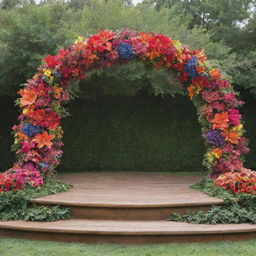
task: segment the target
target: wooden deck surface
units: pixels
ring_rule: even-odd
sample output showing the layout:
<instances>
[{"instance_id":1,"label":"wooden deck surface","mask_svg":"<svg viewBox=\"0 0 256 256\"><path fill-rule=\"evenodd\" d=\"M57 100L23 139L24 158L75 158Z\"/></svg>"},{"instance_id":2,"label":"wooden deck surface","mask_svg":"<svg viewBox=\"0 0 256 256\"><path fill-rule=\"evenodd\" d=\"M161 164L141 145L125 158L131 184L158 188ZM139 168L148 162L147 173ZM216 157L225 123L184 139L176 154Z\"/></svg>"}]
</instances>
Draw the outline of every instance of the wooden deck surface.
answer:
<instances>
[{"instance_id":1,"label":"wooden deck surface","mask_svg":"<svg viewBox=\"0 0 256 256\"><path fill-rule=\"evenodd\" d=\"M213 205L225 204L221 199L210 197L196 190L191 189L190 185L200 180L201 176L181 176L169 174L126 172L84 172L80 173L60 175L61 179L73 185L73 189L67 192L44 197L33 200L35 203L49 205L53 204L66 205L70 208L72 219L68 220L52 222L0 221L0 236L17 237L39 240L46 240L68 242L103 243L118 243L129 244L175 242L202 242L252 239L256 238L256 225L246 224L213 225L184 223L167 221L166 218L173 212L184 213L188 211L206 210Z\"/></svg>"},{"instance_id":2,"label":"wooden deck surface","mask_svg":"<svg viewBox=\"0 0 256 256\"><path fill-rule=\"evenodd\" d=\"M200 180L201 176L184 176L172 175L169 173L165 174L134 172L85 172L81 173L67 174L59 176L61 179L73 185L73 188L68 192L60 193L32 200L38 203L68 205L97 207L116 207L121 208L130 207L166 207L203 205L224 204L221 199L210 197L199 191L190 188L191 185Z\"/></svg>"},{"instance_id":3,"label":"wooden deck surface","mask_svg":"<svg viewBox=\"0 0 256 256\"><path fill-rule=\"evenodd\" d=\"M256 225L248 224L220 224L216 225L196 224L167 221L127 221L105 220L70 220L66 221L46 222L5 221L0 222L0 228L7 229L11 229L27 231L53 232L56 233L70 233L93 234L125 235L162 235L201 234L210 234L231 233L256 232Z\"/></svg>"}]
</instances>

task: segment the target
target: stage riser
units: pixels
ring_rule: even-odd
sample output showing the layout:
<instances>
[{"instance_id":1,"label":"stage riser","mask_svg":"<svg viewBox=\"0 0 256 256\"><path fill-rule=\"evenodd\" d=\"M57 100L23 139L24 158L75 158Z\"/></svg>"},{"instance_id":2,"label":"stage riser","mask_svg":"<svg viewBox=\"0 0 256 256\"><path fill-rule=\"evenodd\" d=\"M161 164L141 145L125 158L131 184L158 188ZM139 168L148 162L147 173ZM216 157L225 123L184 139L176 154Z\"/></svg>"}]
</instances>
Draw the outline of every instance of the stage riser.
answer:
<instances>
[{"instance_id":1,"label":"stage riser","mask_svg":"<svg viewBox=\"0 0 256 256\"><path fill-rule=\"evenodd\" d=\"M179 207L149 208L120 208L98 207L88 207L78 206L60 205L63 207L68 207L71 212L71 219L86 219L109 220L142 220L140 221L147 220L165 220L169 217L171 213L178 213L183 214L188 212L205 211L209 210L212 206L195 206ZM50 205L42 204L46 206L50 207L54 205Z\"/></svg>"},{"instance_id":2,"label":"stage riser","mask_svg":"<svg viewBox=\"0 0 256 256\"><path fill-rule=\"evenodd\" d=\"M256 237L256 233L245 233L211 234L201 234L179 235L119 235L108 235L86 234L77 234L61 233L39 232L27 231L11 230L0 229L0 236L7 237L18 238L22 238L34 240L45 241L68 242L72 242L92 244L110 244L114 243L123 244L142 244L165 243L191 243L206 242L229 241L237 241L255 239Z\"/></svg>"}]
</instances>

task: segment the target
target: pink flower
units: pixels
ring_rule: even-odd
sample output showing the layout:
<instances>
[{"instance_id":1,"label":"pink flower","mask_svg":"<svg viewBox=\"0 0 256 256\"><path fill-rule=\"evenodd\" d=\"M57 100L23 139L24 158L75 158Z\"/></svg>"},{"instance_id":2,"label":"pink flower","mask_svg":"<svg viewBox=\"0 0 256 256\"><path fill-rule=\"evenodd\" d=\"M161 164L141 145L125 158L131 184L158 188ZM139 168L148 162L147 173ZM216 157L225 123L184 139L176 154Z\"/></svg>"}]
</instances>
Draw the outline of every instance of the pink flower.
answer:
<instances>
[{"instance_id":1,"label":"pink flower","mask_svg":"<svg viewBox=\"0 0 256 256\"><path fill-rule=\"evenodd\" d=\"M229 88L231 87L230 83L226 80L216 80L215 82L218 87L218 88L222 89Z\"/></svg>"},{"instance_id":2,"label":"pink flower","mask_svg":"<svg viewBox=\"0 0 256 256\"><path fill-rule=\"evenodd\" d=\"M220 98L220 96L219 91L212 91L204 90L202 93L202 97L204 101L208 103L212 103L219 100Z\"/></svg>"},{"instance_id":3,"label":"pink flower","mask_svg":"<svg viewBox=\"0 0 256 256\"><path fill-rule=\"evenodd\" d=\"M246 154L250 152L250 149L247 147L248 141L245 137L241 137L238 144L235 145L235 149L240 151L242 155L243 154Z\"/></svg>"},{"instance_id":4,"label":"pink flower","mask_svg":"<svg viewBox=\"0 0 256 256\"><path fill-rule=\"evenodd\" d=\"M33 142L26 141L22 141L21 146L22 144L22 148L21 149L23 153L27 153L30 149L35 147L35 143Z\"/></svg>"},{"instance_id":5,"label":"pink flower","mask_svg":"<svg viewBox=\"0 0 256 256\"><path fill-rule=\"evenodd\" d=\"M118 51L117 50L113 50L109 52L106 54L106 56L108 59L113 61L114 60L118 59L119 57Z\"/></svg>"},{"instance_id":6,"label":"pink flower","mask_svg":"<svg viewBox=\"0 0 256 256\"><path fill-rule=\"evenodd\" d=\"M235 108L235 107L243 105L245 103L242 101L238 101L235 96L235 94L233 91L226 94L223 94L223 96L221 100L223 100L227 106L228 105L230 107Z\"/></svg>"},{"instance_id":7,"label":"pink flower","mask_svg":"<svg viewBox=\"0 0 256 256\"><path fill-rule=\"evenodd\" d=\"M138 38L131 38L131 43L132 47L135 52L135 54L139 56L140 55L144 55L147 51L147 46L141 42Z\"/></svg>"},{"instance_id":8,"label":"pink flower","mask_svg":"<svg viewBox=\"0 0 256 256\"><path fill-rule=\"evenodd\" d=\"M229 116L230 117L228 117L231 124L235 126L239 125L240 123L241 116L238 110L236 109L230 109L232 110L228 110Z\"/></svg>"}]
</instances>

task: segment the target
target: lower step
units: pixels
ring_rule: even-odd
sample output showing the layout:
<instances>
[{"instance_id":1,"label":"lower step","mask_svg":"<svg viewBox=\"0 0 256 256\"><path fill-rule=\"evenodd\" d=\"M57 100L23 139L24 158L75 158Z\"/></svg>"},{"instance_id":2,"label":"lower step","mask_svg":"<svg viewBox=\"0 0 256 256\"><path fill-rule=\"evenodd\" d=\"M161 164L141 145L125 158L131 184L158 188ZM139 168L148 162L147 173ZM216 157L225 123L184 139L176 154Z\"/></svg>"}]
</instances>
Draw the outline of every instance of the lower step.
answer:
<instances>
[{"instance_id":1,"label":"lower step","mask_svg":"<svg viewBox=\"0 0 256 256\"><path fill-rule=\"evenodd\" d=\"M169 206L147 207L140 207L142 206L134 207L103 207L83 206L65 205L61 205L62 207L66 207L70 208L70 211L72 219L81 219L104 220L140 220L144 221L145 220L165 220L169 217L171 213L177 213L184 214L188 212L195 212L200 210L205 211L209 210L213 205L198 205L192 206L194 205L182 206ZM43 204L47 206L51 206L53 205L47 204Z\"/></svg>"},{"instance_id":2,"label":"lower step","mask_svg":"<svg viewBox=\"0 0 256 256\"><path fill-rule=\"evenodd\" d=\"M256 238L256 225L246 224L212 225L182 223L165 221L116 221L84 220L65 220L67 221L47 222L42 223L36 222L12 221L0 222L0 235L4 236L26 238L37 240L45 240L71 242L98 243L117 243L130 244L172 242L207 242L211 241L240 240L251 239Z\"/></svg>"}]
</instances>

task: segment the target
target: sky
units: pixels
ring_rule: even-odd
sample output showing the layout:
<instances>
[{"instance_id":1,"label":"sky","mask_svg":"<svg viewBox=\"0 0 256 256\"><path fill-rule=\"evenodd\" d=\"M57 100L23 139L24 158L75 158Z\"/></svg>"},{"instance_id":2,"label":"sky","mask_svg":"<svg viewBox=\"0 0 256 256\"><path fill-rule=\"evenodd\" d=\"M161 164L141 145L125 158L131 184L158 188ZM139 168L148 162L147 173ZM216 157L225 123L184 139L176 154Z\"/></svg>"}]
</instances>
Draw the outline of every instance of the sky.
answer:
<instances>
[{"instance_id":1,"label":"sky","mask_svg":"<svg viewBox=\"0 0 256 256\"><path fill-rule=\"evenodd\" d=\"M141 3L143 0L132 0L133 4Z\"/></svg>"}]
</instances>

